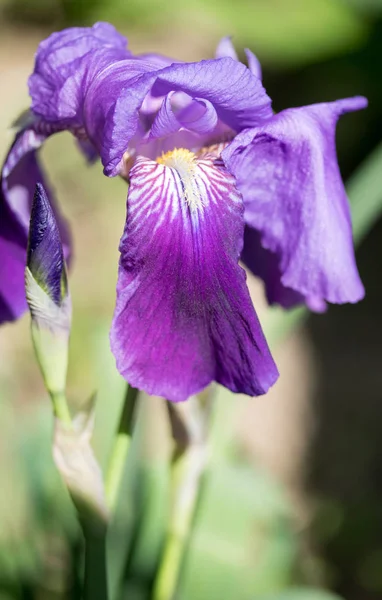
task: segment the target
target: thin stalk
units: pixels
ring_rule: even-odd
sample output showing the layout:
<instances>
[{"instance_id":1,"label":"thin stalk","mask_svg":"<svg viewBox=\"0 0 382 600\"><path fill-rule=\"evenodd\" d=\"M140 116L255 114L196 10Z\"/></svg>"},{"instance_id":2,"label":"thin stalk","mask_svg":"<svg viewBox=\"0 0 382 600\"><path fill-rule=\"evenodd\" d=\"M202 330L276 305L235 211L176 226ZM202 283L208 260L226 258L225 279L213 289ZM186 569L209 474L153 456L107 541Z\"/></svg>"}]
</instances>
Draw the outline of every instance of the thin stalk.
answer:
<instances>
[{"instance_id":1,"label":"thin stalk","mask_svg":"<svg viewBox=\"0 0 382 600\"><path fill-rule=\"evenodd\" d=\"M181 470L178 474L180 481L174 509L174 513L164 552L154 588L153 600L172 600L175 594L183 558L188 541L200 488L200 483L207 461L207 445L203 444L198 447L190 448L181 460L183 464L179 466Z\"/></svg>"},{"instance_id":2,"label":"thin stalk","mask_svg":"<svg viewBox=\"0 0 382 600\"><path fill-rule=\"evenodd\" d=\"M196 398L194 399L194 405L191 411L191 399L182 407L184 420L190 439L190 444L182 456L178 459L174 469L174 485L175 495L168 535L163 555L154 586L153 595L153 600L173 600L175 595L184 556L189 539L199 495L201 481L209 458L208 432L212 410L213 392L207 397L205 406L201 409Z\"/></svg>"},{"instance_id":3,"label":"thin stalk","mask_svg":"<svg viewBox=\"0 0 382 600\"><path fill-rule=\"evenodd\" d=\"M105 483L105 492L108 506L111 511L115 508L122 479L127 455L129 450L131 439L131 434L132 420L139 392L135 387L128 386L125 397L117 433L115 437L106 474Z\"/></svg>"},{"instance_id":4,"label":"thin stalk","mask_svg":"<svg viewBox=\"0 0 382 600\"><path fill-rule=\"evenodd\" d=\"M66 397L65 392L50 392L50 396L52 401L54 413L55 417L70 428L72 427L72 420Z\"/></svg>"}]
</instances>

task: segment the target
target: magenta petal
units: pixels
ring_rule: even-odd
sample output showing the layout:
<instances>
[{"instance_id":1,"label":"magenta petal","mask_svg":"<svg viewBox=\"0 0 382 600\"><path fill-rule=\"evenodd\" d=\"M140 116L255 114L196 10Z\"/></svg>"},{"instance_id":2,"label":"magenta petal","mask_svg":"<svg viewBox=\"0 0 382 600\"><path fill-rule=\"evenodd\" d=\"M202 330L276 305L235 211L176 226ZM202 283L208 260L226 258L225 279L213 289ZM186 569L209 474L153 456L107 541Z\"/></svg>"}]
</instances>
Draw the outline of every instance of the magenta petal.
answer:
<instances>
[{"instance_id":1,"label":"magenta petal","mask_svg":"<svg viewBox=\"0 0 382 600\"><path fill-rule=\"evenodd\" d=\"M119 370L131 385L173 401L181 401L200 391L212 381L216 381L235 392L258 395L266 392L278 375L253 307L246 285L244 272L238 264L243 234L243 210L241 198L235 190L232 177L228 175L221 163L210 158L167 166L139 157L130 173L131 182L128 197L126 224L120 247L121 254L117 292L117 302L111 333L111 344Z\"/></svg>"},{"instance_id":2,"label":"magenta petal","mask_svg":"<svg viewBox=\"0 0 382 600\"><path fill-rule=\"evenodd\" d=\"M286 110L276 115L262 126L247 130L238 135L223 153L224 162L235 175L245 203L245 218L247 223L260 232L262 245L278 257L282 285L311 299L310 305L324 307L324 301L335 303L356 302L363 297L364 291L355 262L349 205L337 162L335 143L335 128L338 117L343 113L364 108L368 102L363 98L357 97L331 103Z\"/></svg>"}]
</instances>

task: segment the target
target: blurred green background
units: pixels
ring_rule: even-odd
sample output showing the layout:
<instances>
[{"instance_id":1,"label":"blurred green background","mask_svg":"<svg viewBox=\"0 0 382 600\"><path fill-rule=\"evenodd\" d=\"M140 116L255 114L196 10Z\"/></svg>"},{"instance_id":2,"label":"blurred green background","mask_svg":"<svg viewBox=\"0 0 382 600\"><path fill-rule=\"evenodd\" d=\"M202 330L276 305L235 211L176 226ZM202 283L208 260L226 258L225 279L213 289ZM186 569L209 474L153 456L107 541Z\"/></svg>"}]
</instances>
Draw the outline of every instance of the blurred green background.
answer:
<instances>
[{"instance_id":1,"label":"blurred green background","mask_svg":"<svg viewBox=\"0 0 382 600\"><path fill-rule=\"evenodd\" d=\"M382 598L382 295L381 276L382 226L377 224L357 252L358 264L368 297L359 306L331 307L326 316L313 316L275 349L282 377L269 397L252 400L219 395L219 401L228 405L216 436L228 460L214 463L206 481L183 571L180 600L247 598L286 600L293 596L278 595L293 586L325 587L349 600L376 600ZM0 152L3 157L12 138L10 123L28 105L27 82L38 43L52 31L70 25L86 25L106 19L127 35L132 52L157 51L186 61L212 57L219 38L230 33L242 59L244 47L250 47L262 61L265 85L276 110L363 93L370 100L369 110L343 118L338 129L338 157L345 181L382 139L382 0L195 0L188 2L145 0L0 0ZM33 356L27 316L20 323L2 327L0 339L0 600L19 598L64 599L77 582L75 558L78 547L78 531L72 507L50 457L52 415ZM98 389L95 450L105 465L125 386L117 374L107 341L113 309L119 242L124 222L126 187L122 181L105 179L98 165L86 167L69 134L51 138L41 154L61 204L73 228L76 258L70 281L75 310L68 392L73 406L79 405ZM144 598L144 581L149 585L151 574L131 558L131 548L137 532L133 507L140 508L130 484L126 490L127 517L111 529L110 544L115 581L131 574L121 597ZM264 323L269 317L258 285L250 279L251 291ZM167 509L162 498L156 506L158 523L163 521ZM235 565L237 581L226 569ZM316 600L302 591L301 600Z\"/></svg>"}]
</instances>

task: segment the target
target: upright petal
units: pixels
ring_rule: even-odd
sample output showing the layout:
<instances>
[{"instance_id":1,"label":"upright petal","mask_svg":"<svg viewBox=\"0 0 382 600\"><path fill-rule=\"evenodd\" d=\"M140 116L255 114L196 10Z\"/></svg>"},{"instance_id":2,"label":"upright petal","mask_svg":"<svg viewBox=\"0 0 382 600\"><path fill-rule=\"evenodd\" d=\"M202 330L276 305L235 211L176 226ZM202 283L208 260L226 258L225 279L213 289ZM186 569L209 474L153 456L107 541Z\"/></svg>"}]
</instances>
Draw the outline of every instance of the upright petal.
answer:
<instances>
[{"instance_id":1,"label":"upright petal","mask_svg":"<svg viewBox=\"0 0 382 600\"><path fill-rule=\"evenodd\" d=\"M312 300L311 305L322 309L325 301L335 303L356 302L363 297L364 291L355 263L349 205L337 162L335 143L335 128L338 117L344 113L364 108L368 102L363 98L357 97L331 103L315 105L282 111L262 126L244 131L222 152L223 160L236 178L244 199L246 223L260 232L262 246L275 254L278 259L282 285L295 291Z\"/></svg>"},{"instance_id":2,"label":"upright petal","mask_svg":"<svg viewBox=\"0 0 382 600\"><path fill-rule=\"evenodd\" d=\"M257 77L261 80L262 80L262 69L261 64L259 60L255 54L250 50L249 49L245 49L244 51L246 55L249 70Z\"/></svg>"},{"instance_id":3,"label":"upright petal","mask_svg":"<svg viewBox=\"0 0 382 600\"><path fill-rule=\"evenodd\" d=\"M87 95L85 109L92 118L92 129L91 138L96 139L106 175L112 176L118 174L123 155L138 126L139 118L139 109L145 97L155 86L160 85L160 94L165 96L172 91L181 91L200 101L206 101L212 105L221 121L236 131L259 124L272 116L271 102L258 78L254 76L245 66L228 58L203 61L198 63L174 64L159 71L149 71L143 74L144 63L134 62L142 65L142 74L134 79L130 78L128 83L120 84L120 91L115 102L110 101L108 74L97 80ZM121 71L121 82L124 75ZM94 120L95 108L97 113Z\"/></svg>"},{"instance_id":4,"label":"upright petal","mask_svg":"<svg viewBox=\"0 0 382 600\"><path fill-rule=\"evenodd\" d=\"M215 58L230 57L238 62L239 58L233 45L230 36L226 36L221 39L216 49ZM262 71L261 64L259 60L251 50L245 49L244 51L246 55L249 70L257 77L261 80L262 78Z\"/></svg>"},{"instance_id":5,"label":"upright petal","mask_svg":"<svg viewBox=\"0 0 382 600\"><path fill-rule=\"evenodd\" d=\"M24 275L31 209L36 183L41 183L48 189L38 161L37 153L38 149L47 137L28 128L17 135L3 166L2 173L0 195L0 324L6 321L11 321L20 317L27 308L24 283ZM68 228L66 223L59 213L50 193L50 201L54 208L64 246L65 255L68 259L70 252L70 237Z\"/></svg>"},{"instance_id":6,"label":"upright petal","mask_svg":"<svg viewBox=\"0 0 382 600\"><path fill-rule=\"evenodd\" d=\"M215 52L215 57L218 58L229 57L237 61L239 60L237 53L232 42L231 36L224 36L219 42Z\"/></svg>"},{"instance_id":7,"label":"upright petal","mask_svg":"<svg viewBox=\"0 0 382 600\"><path fill-rule=\"evenodd\" d=\"M103 65L130 57L131 53L126 49L127 41L123 36L118 33L112 25L100 22L91 27L73 27L54 33L40 43L36 55L34 71L29 80L29 88L32 99L32 108L34 112L47 120L56 121L65 119L73 121L78 120L78 97L81 93L81 84L86 76L88 60L96 54Z\"/></svg>"},{"instance_id":8,"label":"upright petal","mask_svg":"<svg viewBox=\"0 0 382 600\"><path fill-rule=\"evenodd\" d=\"M124 39L109 25L100 23L91 28L73 28L52 35L41 44L37 53L34 72L29 79L29 87L32 100L32 112L45 122L70 130L77 135L86 133L88 140L100 156L107 176L113 176L121 172L123 154L127 151L141 124L141 107L147 117L154 119L158 101L172 92L179 92L189 96L199 114L195 120L187 121L187 115L178 115L185 118L187 128L202 135L210 131L219 123L236 132L260 123L272 116L271 103L260 81L245 66L229 57L195 63L173 63L169 59L150 54L135 58L126 48ZM170 108L165 105L162 117L172 120ZM158 130L163 135L164 119L160 120Z\"/></svg>"},{"instance_id":9,"label":"upright petal","mask_svg":"<svg viewBox=\"0 0 382 600\"><path fill-rule=\"evenodd\" d=\"M241 198L235 189L233 179L226 171L220 161L208 156L198 160L188 150L178 149L163 157L162 164L139 157L130 174L131 181L128 198L126 227L120 245L121 254L117 292L117 303L111 333L111 342L118 368L129 383L151 394L163 396L173 401L185 400L215 380L233 391L254 395L265 393L277 378L277 372L252 305L245 281L245 273L238 265L243 233L243 210Z\"/></svg>"}]
</instances>

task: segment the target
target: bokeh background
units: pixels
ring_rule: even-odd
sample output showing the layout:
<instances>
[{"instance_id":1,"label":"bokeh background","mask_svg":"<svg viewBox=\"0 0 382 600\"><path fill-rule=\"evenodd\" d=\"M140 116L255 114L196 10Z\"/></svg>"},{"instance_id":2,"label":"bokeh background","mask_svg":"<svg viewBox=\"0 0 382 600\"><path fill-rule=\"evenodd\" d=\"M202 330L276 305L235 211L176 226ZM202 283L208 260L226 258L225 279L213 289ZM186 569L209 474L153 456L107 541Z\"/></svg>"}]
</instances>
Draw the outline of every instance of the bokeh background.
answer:
<instances>
[{"instance_id":1,"label":"bokeh background","mask_svg":"<svg viewBox=\"0 0 382 600\"><path fill-rule=\"evenodd\" d=\"M208 503L197 512L203 539L195 535L186 572L187 589L180 598L198 598L193 571L204 583L202 598L213 599L205 573L212 555L221 566L221 598L237 598L224 577L224 562L239 562L242 583L250 572L249 599L300 584L327 587L349 600L376 600L382 598L382 224L376 224L357 250L358 266L368 294L358 306L331 307L324 316L311 316L283 340L275 350L282 377L268 397L256 399L229 398L233 405L221 427L228 433L232 464L229 473L216 472ZM188 61L212 57L219 38L230 33L241 59L247 46L262 60L265 87L273 100L275 110L359 94L369 97L369 110L344 117L338 127L338 157L345 182L382 140L382 0L191 0L187 2L145 0L0 0L0 154L2 158L12 139L11 123L28 105L27 81L39 41L56 29L108 20L127 36L133 52L156 51ZM65 581L75 577L71 558L76 545L76 524L72 508L50 458L51 411L33 356L29 334L29 318L0 330L0 598L64 598ZM95 449L103 465L106 459L124 385L116 373L107 340L113 310L119 240L124 224L126 188L122 181L105 179L99 165L87 167L69 135L62 134L49 140L41 155L64 212L73 227L75 258L70 281L75 310L68 392L74 407L98 390ZM238 530L249 537L244 560L233 550ZM259 283L249 280L262 319L267 312ZM233 465L239 459L250 473L250 484L242 486L241 470ZM226 535L232 546L208 549L207 539L218 541ZM246 508L239 516L236 509L240 493ZM231 523L231 533L222 531L222 519Z\"/></svg>"}]
</instances>

